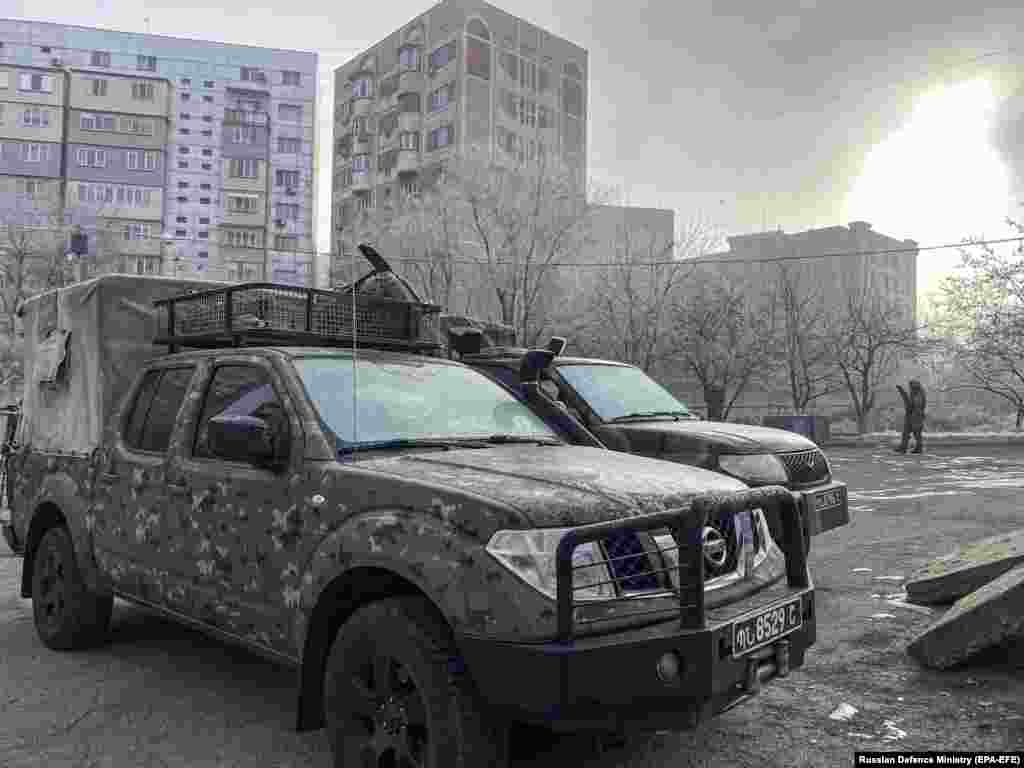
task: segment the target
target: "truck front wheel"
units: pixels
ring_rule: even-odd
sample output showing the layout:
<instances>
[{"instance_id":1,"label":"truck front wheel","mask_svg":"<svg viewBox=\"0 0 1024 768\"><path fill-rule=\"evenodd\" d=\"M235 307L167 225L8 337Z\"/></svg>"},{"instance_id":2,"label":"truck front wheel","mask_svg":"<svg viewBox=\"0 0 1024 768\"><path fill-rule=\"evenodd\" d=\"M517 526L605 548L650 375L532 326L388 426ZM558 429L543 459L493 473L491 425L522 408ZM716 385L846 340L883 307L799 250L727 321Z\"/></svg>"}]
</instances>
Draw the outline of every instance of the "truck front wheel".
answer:
<instances>
[{"instance_id":1,"label":"truck front wheel","mask_svg":"<svg viewBox=\"0 0 1024 768\"><path fill-rule=\"evenodd\" d=\"M411 597L385 599L359 608L339 630L327 661L325 679L325 712L329 739L337 766L395 766L399 768L473 768L477 766L506 766L508 761L508 728L494 724L462 666L446 626L426 599Z\"/></svg>"},{"instance_id":2,"label":"truck front wheel","mask_svg":"<svg viewBox=\"0 0 1024 768\"><path fill-rule=\"evenodd\" d=\"M45 532L33 557L32 580L32 594L34 622L39 637L46 646L54 650L76 650L97 644L104 639L110 623L113 600L113 595L97 595L89 590L82 577L77 564L70 535L64 526L56 526Z\"/></svg>"}]
</instances>

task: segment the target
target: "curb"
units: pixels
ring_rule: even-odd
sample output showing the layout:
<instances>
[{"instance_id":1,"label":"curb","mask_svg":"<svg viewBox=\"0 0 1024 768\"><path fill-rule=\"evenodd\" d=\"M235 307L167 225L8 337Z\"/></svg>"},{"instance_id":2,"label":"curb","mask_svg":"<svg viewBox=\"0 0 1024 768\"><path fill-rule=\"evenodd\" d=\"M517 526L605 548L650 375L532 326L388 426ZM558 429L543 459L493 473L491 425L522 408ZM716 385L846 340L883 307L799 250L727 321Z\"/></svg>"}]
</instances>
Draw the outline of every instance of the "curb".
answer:
<instances>
[{"instance_id":1,"label":"curb","mask_svg":"<svg viewBox=\"0 0 1024 768\"><path fill-rule=\"evenodd\" d=\"M953 447L976 446L1024 446L1024 434L1000 435L974 435L929 436L925 433L924 440L926 453L929 446L948 446ZM899 440L899 436L885 437L880 437L846 438L833 438L819 446L823 448L851 447L858 448L894 448Z\"/></svg>"}]
</instances>

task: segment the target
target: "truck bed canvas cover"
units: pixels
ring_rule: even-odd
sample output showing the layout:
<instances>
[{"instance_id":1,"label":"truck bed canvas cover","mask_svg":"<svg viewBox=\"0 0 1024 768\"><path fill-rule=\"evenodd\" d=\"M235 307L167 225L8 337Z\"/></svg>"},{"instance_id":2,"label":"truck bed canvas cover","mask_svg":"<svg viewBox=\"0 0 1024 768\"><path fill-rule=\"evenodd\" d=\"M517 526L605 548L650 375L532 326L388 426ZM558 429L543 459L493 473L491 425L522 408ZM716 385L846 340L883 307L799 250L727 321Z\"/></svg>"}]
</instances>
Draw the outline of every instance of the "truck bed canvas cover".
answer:
<instances>
[{"instance_id":1,"label":"truck bed canvas cover","mask_svg":"<svg viewBox=\"0 0 1024 768\"><path fill-rule=\"evenodd\" d=\"M143 363L165 351L151 342L158 332L154 300L179 295L187 290L211 289L225 283L151 276L105 275L60 289L51 290L28 299L23 306L24 336L25 386L19 442L41 452L88 454L99 444L105 424Z\"/></svg>"}]
</instances>

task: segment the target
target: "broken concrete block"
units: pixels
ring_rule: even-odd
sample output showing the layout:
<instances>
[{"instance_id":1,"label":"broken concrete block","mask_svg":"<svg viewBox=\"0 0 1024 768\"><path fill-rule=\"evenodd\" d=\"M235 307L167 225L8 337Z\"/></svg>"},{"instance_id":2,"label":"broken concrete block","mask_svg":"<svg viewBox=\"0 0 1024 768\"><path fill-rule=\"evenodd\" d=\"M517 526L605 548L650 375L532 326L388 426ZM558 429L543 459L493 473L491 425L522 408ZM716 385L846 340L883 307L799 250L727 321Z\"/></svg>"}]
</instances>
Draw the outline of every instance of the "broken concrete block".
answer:
<instances>
[{"instance_id":1,"label":"broken concrete block","mask_svg":"<svg viewBox=\"0 0 1024 768\"><path fill-rule=\"evenodd\" d=\"M958 601L936 622L912 640L907 647L908 653L926 666L942 669L955 665L982 649L1004 643L1012 638L1024 637L1024 566L1017 566Z\"/></svg>"},{"instance_id":2,"label":"broken concrete block","mask_svg":"<svg viewBox=\"0 0 1024 768\"><path fill-rule=\"evenodd\" d=\"M972 592L1020 564L1024 563L1024 529L1014 532L984 539L966 545L951 553L932 561L924 569L913 575L906 584L906 590L909 601L922 604L950 603Z\"/></svg>"}]
</instances>

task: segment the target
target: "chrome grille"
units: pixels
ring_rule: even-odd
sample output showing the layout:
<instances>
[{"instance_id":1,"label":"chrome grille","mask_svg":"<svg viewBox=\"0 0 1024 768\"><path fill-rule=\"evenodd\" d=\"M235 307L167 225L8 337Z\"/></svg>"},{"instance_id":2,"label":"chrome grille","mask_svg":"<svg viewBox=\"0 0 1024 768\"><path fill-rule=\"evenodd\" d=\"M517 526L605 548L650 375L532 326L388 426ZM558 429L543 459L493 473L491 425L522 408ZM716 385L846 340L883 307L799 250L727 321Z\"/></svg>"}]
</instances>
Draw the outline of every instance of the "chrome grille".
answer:
<instances>
[{"instance_id":1,"label":"chrome grille","mask_svg":"<svg viewBox=\"0 0 1024 768\"><path fill-rule=\"evenodd\" d=\"M799 485L806 485L827 482L830 478L827 462L823 453L817 449L803 451L778 454L784 465L790 482Z\"/></svg>"}]
</instances>

